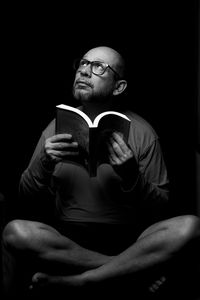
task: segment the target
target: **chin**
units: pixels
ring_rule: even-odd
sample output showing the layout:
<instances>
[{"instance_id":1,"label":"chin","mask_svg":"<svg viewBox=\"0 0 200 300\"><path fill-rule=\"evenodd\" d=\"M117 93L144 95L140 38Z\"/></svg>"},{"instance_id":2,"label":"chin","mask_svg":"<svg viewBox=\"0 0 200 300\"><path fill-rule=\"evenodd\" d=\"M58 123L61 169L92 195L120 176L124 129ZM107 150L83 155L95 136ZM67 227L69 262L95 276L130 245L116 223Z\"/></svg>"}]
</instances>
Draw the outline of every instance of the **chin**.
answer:
<instances>
[{"instance_id":1,"label":"chin","mask_svg":"<svg viewBox=\"0 0 200 300\"><path fill-rule=\"evenodd\" d=\"M76 99L82 102L82 101L86 101L88 102L92 99L91 94L90 94L87 92L80 90L75 90L73 94L75 99Z\"/></svg>"}]
</instances>

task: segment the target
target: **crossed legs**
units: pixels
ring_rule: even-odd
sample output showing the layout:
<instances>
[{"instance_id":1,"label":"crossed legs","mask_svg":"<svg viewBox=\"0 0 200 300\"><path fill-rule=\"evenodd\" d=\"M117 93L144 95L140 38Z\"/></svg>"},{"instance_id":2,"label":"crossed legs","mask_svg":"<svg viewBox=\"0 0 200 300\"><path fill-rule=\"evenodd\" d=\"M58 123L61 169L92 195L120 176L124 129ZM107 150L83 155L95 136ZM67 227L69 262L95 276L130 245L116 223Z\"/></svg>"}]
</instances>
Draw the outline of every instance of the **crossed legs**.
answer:
<instances>
[{"instance_id":1,"label":"crossed legs","mask_svg":"<svg viewBox=\"0 0 200 300\"><path fill-rule=\"evenodd\" d=\"M5 296L9 298L13 296L18 292L22 291L26 285L37 285L71 287L80 287L85 285L86 272L92 278L94 272L94 278L98 278L98 270L102 269L101 274L108 265L108 270L115 266L118 259L118 255L111 256L102 254L82 247L67 237L62 235L52 227L42 223L23 220L13 220L6 225L3 232L3 283ZM155 224L146 229L139 237L136 242L132 245L125 256L130 252L131 254L131 266L132 270L130 274L137 279L137 274L141 274L147 270L165 264L172 259L184 251L190 243L200 238L200 226L199 219L195 216L188 215L171 218Z\"/></svg>"}]
</instances>

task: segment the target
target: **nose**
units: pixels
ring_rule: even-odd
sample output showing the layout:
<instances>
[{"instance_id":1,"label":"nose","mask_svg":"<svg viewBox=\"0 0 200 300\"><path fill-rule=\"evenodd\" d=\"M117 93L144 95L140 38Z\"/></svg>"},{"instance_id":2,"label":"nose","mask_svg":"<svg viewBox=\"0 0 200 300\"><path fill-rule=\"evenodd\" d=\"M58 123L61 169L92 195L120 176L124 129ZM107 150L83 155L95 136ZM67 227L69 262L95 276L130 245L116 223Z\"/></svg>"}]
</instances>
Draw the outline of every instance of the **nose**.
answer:
<instances>
[{"instance_id":1,"label":"nose","mask_svg":"<svg viewBox=\"0 0 200 300\"><path fill-rule=\"evenodd\" d=\"M92 73L91 66L89 63L88 65L83 67L80 69L80 73L85 76L91 77Z\"/></svg>"}]
</instances>

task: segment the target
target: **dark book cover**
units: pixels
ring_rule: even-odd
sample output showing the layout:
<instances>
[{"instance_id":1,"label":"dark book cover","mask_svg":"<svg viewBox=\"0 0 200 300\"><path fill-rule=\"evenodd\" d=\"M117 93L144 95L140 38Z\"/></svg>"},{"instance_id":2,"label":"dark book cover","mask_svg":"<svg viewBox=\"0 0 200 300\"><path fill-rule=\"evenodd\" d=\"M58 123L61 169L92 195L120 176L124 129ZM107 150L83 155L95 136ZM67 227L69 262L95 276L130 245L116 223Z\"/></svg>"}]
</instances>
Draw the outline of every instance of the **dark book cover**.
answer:
<instances>
[{"instance_id":1,"label":"dark book cover","mask_svg":"<svg viewBox=\"0 0 200 300\"><path fill-rule=\"evenodd\" d=\"M122 134L126 143L128 139L130 124L130 119L125 115L118 112L112 111L103 112L95 118L93 123L86 114L80 110L76 108L70 106L64 105L57 105L56 108L56 133L68 133L72 135L74 141L78 142L81 156L84 157L83 161L87 161L87 166L90 176L96 176L96 172L98 165L106 161L107 154L106 151L106 142L114 131Z\"/></svg>"}]
</instances>

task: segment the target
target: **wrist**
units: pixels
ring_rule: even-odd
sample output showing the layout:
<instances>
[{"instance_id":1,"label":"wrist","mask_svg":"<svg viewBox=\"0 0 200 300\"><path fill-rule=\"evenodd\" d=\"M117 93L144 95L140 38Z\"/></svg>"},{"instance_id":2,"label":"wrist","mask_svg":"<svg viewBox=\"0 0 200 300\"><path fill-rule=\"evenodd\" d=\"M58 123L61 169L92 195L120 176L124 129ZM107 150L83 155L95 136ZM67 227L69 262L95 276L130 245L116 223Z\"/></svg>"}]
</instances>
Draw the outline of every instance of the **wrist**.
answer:
<instances>
[{"instance_id":1,"label":"wrist","mask_svg":"<svg viewBox=\"0 0 200 300\"><path fill-rule=\"evenodd\" d=\"M116 172L119 176L121 180L121 185L124 190L129 190L133 188L137 182L139 177L139 167L137 162L135 158L133 156L132 158L128 160L123 164L119 166L115 166L115 170Z\"/></svg>"},{"instance_id":2,"label":"wrist","mask_svg":"<svg viewBox=\"0 0 200 300\"><path fill-rule=\"evenodd\" d=\"M41 158L40 159L42 166L45 170L49 172L53 172L53 171L55 167L55 161L49 156L44 152L44 149L41 154Z\"/></svg>"},{"instance_id":3,"label":"wrist","mask_svg":"<svg viewBox=\"0 0 200 300\"><path fill-rule=\"evenodd\" d=\"M139 171L138 173L133 175L134 176L130 175L130 179L126 181L125 180L121 182L121 187L124 192L129 192L133 190L137 184L139 180L140 176Z\"/></svg>"}]
</instances>

